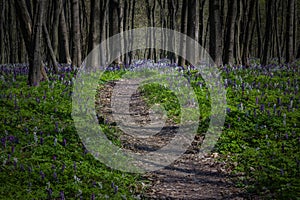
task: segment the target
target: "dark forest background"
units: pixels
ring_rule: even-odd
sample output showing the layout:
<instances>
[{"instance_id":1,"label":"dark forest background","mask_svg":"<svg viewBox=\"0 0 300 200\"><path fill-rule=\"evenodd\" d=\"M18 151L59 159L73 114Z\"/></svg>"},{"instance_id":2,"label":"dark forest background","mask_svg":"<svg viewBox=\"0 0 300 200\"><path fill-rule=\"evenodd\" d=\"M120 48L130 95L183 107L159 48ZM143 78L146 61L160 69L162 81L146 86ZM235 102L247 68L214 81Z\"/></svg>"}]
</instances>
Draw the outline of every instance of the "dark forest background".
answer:
<instances>
[{"instance_id":1,"label":"dark forest background","mask_svg":"<svg viewBox=\"0 0 300 200\"><path fill-rule=\"evenodd\" d=\"M68 63L78 67L82 61L95 46L107 38L122 31L140 27L164 27L184 33L199 42L209 53L217 65L228 64L233 64L249 66L252 61L264 65L271 63L291 63L300 57L300 19L299 14L300 2L293 0L212 0L114 0L55 0L51 1L41 0L15 0L11 1L1 0L0 5L1 10L0 31L0 63L29 63L31 74L42 74L31 78L31 83L45 75L42 63L47 63L58 72L58 63ZM119 61L129 65L132 59L151 59L155 60L166 57L181 65L185 64L185 60L161 50L151 49L144 52L134 52L129 55L122 56ZM169 37L161 36L167 41Z\"/></svg>"}]
</instances>

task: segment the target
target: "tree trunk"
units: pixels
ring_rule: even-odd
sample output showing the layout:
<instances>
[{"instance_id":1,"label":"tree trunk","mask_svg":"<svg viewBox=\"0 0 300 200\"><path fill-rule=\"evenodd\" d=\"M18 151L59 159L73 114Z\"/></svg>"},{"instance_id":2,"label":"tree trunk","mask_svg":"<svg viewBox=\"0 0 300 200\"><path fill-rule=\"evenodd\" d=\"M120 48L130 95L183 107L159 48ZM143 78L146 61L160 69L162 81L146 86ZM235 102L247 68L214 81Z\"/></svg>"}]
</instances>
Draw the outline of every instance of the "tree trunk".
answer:
<instances>
[{"instance_id":1,"label":"tree trunk","mask_svg":"<svg viewBox=\"0 0 300 200\"><path fill-rule=\"evenodd\" d=\"M45 35L47 46L49 50L51 59L52 60L53 68L55 73L58 73L58 70L57 61L52 47L50 39L47 28L45 23L43 23L43 30Z\"/></svg>"},{"instance_id":2,"label":"tree trunk","mask_svg":"<svg viewBox=\"0 0 300 200\"><path fill-rule=\"evenodd\" d=\"M195 39L196 35L196 14L197 10L196 3L197 0L189 0L188 3L187 29L187 36L188 36L193 39ZM186 55L189 60L191 61L195 61L195 47L193 42L189 40L191 42L187 42L187 50L185 50L189 53Z\"/></svg>"},{"instance_id":3,"label":"tree trunk","mask_svg":"<svg viewBox=\"0 0 300 200\"><path fill-rule=\"evenodd\" d=\"M181 22L181 32L182 34L186 34L187 22L187 18L186 20L187 14L187 8L188 8L186 0L185 2L184 0L182 5ZM186 47L185 42L186 44L186 40L185 36L182 37L180 41L180 54L183 56L179 56L178 66L184 66L185 64Z\"/></svg>"},{"instance_id":4,"label":"tree trunk","mask_svg":"<svg viewBox=\"0 0 300 200\"><path fill-rule=\"evenodd\" d=\"M257 56L258 58L261 57L262 48L261 29L261 25L260 21L261 23L260 13L259 0L256 0L256 23L257 39Z\"/></svg>"},{"instance_id":5,"label":"tree trunk","mask_svg":"<svg viewBox=\"0 0 300 200\"><path fill-rule=\"evenodd\" d=\"M224 64L233 64L234 62L234 57L233 53L234 47L234 27L237 9L237 0L229 0L228 4L228 13L226 23L226 32L224 42L225 40L224 49Z\"/></svg>"},{"instance_id":6,"label":"tree trunk","mask_svg":"<svg viewBox=\"0 0 300 200\"><path fill-rule=\"evenodd\" d=\"M19 19L21 23L22 27L21 29L25 43L28 55L31 51L31 44L32 26L32 20L30 17L25 0L16 0L16 10L18 14Z\"/></svg>"},{"instance_id":7,"label":"tree trunk","mask_svg":"<svg viewBox=\"0 0 300 200\"><path fill-rule=\"evenodd\" d=\"M89 33L88 52L92 51L96 46L96 45L100 43L100 20L98 16L100 15L100 7L99 9L100 4L99 4L98 0L91 0L90 7L90 22Z\"/></svg>"},{"instance_id":8,"label":"tree trunk","mask_svg":"<svg viewBox=\"0 0 300 200\"><path fill-rule=\"evenodd\" d=\"M63 54L59 57L64 58L66 59L60 61L70 64L72 63L72 62L70 54L69 45L69 38L67 28L66 20L65 16L65 12L63 8L60 15L59 30L60 30L59 32L61 35L61 39L62 43L61 48L62 46L61 54ZM58 0L59 4L63 7L62 2L62 0Z\"/></svg>"},{"instance_id":9,"label":"tree trunk","mask_svg":"<svg viewBox=\"0 0 300 200\"><path fill-rule=\"evenodd\" d=\"M119 33L119 16L118 12L119 6L119 1L117 0L112 0L110 1L109 2L109 36L111 37L114 35ZM117 58L113 61L115 65L116 64L120 63L120 54L119 50L120 48L120 44L117 44L113 42L111 42L110 45L110 52L115 51Z\"/></svg>"},{"instance_id":10,"label":"tree trunk","mask_svg":"<svg viewBox=\"0 0 300 200\"><path fill-rule=\"evenodd\" d=\"M272 30L272 17L273 1L266 1L266 17L267 15L265 30L265 40L264 44L263 55L261 64L264 65L266 65L268 61L269 57L269 54L270 40L272 36L272 32L269 30Z\"/></svg>"},{"instance_id":11,"label":"tree trunk","mask_svg":"<svg viewBox=\"0 0 300 200\"><path fill-rule=\"evenodd\" d=\"M80 34L79 11L79 0L72 0L72 36L73 34L72 41L73 45L72 46L72 67L79 67L81 64L81 39Z\"/></svg>"},{"instance_id":12,"label":"tree trunk","mask_svg":"<svg viewBox=\"0 0 300 200\"><path fill-rule=\"evenodd\" d=\"M29 71L28 82L30 86L39 86L41 78L41 64L42 66L41 51L42 31L43 20L44 14L44 0L39 0L37 4L37 11L35 15L35 19L37 20L35 23L33 35L30 55L29 64Z\"/></svg>"},{"instance_id":13,"label":"tree trunk","mask_svg":"<svg viewBox=\"0 0 300 200\"><path fill-rule=\"evenodd\" d=\"M252 24L252 19L255 6L255 0L250 0L249 3L249 10L247 18L246 28L244 34L243 48L242 59L242 63L243 65L248 67L250 65L249 60L249 48L250 36Z\"/></svg>"},{"instance_id":14,"label":"tree trunk","mask_svg":"<svg viewBox=\"0 0 300 200\"><path fill-rule=\"evenodd\" d=\"M222 52L221 35L221 31L220 12L220 2L219 0L215 0L213 1L209 1L209 18L210 32L209 47L209 51L210 55L214 61L217 66L222 65Z\"/></svg>"},{"instance_id":15,"label":"tree trunk","mask_svg":"<svg viewBox=\"0 0 300 200\"><path fill-rule=\"evenodd\" d=\"M294 18L294 14L295 0L288 0L287 12L286 21L287 26L286 29L286 61L287 63L292 62L294 58L293 47L293 34Z\"/></svg>"},{"instance_id":16,"label":"tree trunk","mask_svg":"<svg viewBox=\"0 0 300 200\"><path fill-rule=\"evenodd\" d=\"M58 56L57 51L58 53L58 30L60 18L61 13L62 9L62 5L60 1L62 0L56 0L55 2L54 0L55 9L54 13L54 17L52 29L52 42L53 52L56 58Z\"/></svg>"}]
</instances>

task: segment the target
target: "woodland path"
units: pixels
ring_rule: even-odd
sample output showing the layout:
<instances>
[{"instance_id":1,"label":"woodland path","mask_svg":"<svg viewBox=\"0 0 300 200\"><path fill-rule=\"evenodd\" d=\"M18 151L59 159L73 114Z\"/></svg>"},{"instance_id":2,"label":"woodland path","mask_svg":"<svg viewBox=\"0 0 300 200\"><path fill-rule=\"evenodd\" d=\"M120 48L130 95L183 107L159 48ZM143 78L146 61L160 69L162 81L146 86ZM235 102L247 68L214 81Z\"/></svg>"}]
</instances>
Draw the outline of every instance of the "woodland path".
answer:
<instances>
[{"instance_id":1,"label":"woodland path","mask_svg":"<svg viewBox=\"0 0 300 200\"><path fill-rule=\"evenodd\" d=\"M245 193L241 188L237 188L234 183L237 177L230 174L234 165L219 161L219 155L214 153L200 157L198 153L201 142L203 138L196 135L194 140L185 153L168 166L160 170L143 174L145 178L151 181L151 185L146 190L141 199L184 199L188 200L197 199L247 199ZM177 129L176 125L169 120L167 120L165 127L156 135L140 139L127 134L122 134L120 137L123 148L141 154L156 150L167 144L172 138ZM136 83L125 80L119 80L119 82L114 81L106 83L99 91L96 102L97 113L100 115L100 119L113 126L116 125L112 113L111 104L112 94L124 94L136 87ZM130 98L130 114L134 118L137 123L141 124L150 123L149 110L141 97L141 93L135 92ZM115 87L120 84L123 87ZM123 100L119 98L121 104Z\"/></svg>"}]
</instances>

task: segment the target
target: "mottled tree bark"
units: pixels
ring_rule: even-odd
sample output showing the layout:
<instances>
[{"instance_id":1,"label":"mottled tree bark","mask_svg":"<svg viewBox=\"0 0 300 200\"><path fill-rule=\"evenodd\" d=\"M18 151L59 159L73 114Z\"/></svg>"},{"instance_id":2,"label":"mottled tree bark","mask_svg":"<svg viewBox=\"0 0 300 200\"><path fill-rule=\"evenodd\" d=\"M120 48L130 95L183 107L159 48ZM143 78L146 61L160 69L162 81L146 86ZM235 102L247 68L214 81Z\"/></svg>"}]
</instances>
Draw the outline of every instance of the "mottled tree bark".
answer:
<instances>
[{"instance_id":1,"label":"mottled tree bark","mask_svg":"<svg viewBox=\"0 0 300 200\"><path fill-rule=\"evenodd\" d=\"M184 0L182 5L181 22L181 26L180 30L182 34L186 34L187 24L187 8L188 8L186 0L185 2ZM179 66L183 66L185 65L186 45L186 40L185 36L182 37L180 41L180 54L183 56L179 56L178 64Z\"/></svg>"},{"instance_id":2,"label":"mottled tree bark","mask_svg":"<svg viewBox=\"0 0 300 200\"><path fill-rule=\"evenodd\" d=\"M224 64L233 64L234 62L234 56L233 52L234 48L234 35L235 31L234 26L236 18L237 6L237 0L229 0L228 3L228 13L226 23L226 32L224 42L225 40L224 49Z\"/></svg>"},{"instance_id":3,"label":"mottled tree bark","mask_svg":"<svg viewBox=\"0 0 300 200\"><path fill-rule=\"evenodd\" d=\"M81 64L81 41L80 32L79 13L79 0L72 0L72 36L73 34L72 41L73 44L72 49L72 66L75 67L75 68L80 66Z\"/></svg>"},{"instance_id":4,"label":"mottled tree bark","mask_svg":"<svg viewBox=\"0 0 300 200\"><path fill-rule=\"evenodd\" d=\"M288 0L287 12L286 21L286 26L287 24L286 31L286 62L288 63L293 61L294 60L293 43L293 39L294 15L295 0Z\"/></svg>"},{"instance_id":5,"label":"mottled tree bark","mask_svg":"<svg viewBox=\"0 0 300 200\"><path fill-rule=\"evenodd\" d=\"M213 1L209 1L209 18L210 32L209 47L209 51L210 55L214 61L217 66L221 65L222 63L222 46L221 31L220 12L220 2L219 0L215 0Z\"/></svg>"},{"instance_id":6,"label":"mottled tree bark","mask_svg":"<svg viewBox=\"0 0 300 200\"><path fill-rule=\"evenodd\" d=\"M266 18L265 35L265 39L263 53L262 61L262 65L266 65L268 61L269 57L269 54L270 40L272 36L272 32L269 30L272 30L272 9L274 8L273 5L273 1L266 1L267 6L266 4L267 9L266 10L266 14L267 18Z\"/></svg>"},{"instance_id":7,"label":"mottled tree bark","mask_svg":"<svg viewBox=\"0 0 300 200\"><path fill-rule=\"evenodd\" d=\"M72 62L70 54L69 45L69 35L67 30L67 26L66 22L64 9L62 9L60 17L59 28L59 32L61 39L62 43L61 48L61 58L65 58L66 59L60 61L70 64L72 63ZM58 1L61 5L62 7L62 0L58 0Z\"/></svg>"},{"instance_id":8,"label":"mottled tree bark","mask_svg":"<svg viewBox=\"0 0 300 200\"><path fill-rule=\"evenodd\" d=\"M42 76L41 76L43 72L41 70L42 66L41 51L42 33L42 29L44 14L44 1L46 0L39 0L37 6L38 7L35 16L34 30L32 40L31 50L29 54L30 59L29 60L29 71L28 82L30 86L39 86Z\"/></svg>"},{"instance_id":9,"label":"mottled tree bark","mask_svg":"<svg viewBox=\"0 0 300 200\"><path fill-rule=\"evenodd\" d=\"M47 44L47 46L49 50L50 56L52 61L53 67L55 73L58 73L58 67L57 62L54 51L53 50L49 34L45 23L43 23L43 30L45 35L45 39Z\"/></svg>"}]
</instances>

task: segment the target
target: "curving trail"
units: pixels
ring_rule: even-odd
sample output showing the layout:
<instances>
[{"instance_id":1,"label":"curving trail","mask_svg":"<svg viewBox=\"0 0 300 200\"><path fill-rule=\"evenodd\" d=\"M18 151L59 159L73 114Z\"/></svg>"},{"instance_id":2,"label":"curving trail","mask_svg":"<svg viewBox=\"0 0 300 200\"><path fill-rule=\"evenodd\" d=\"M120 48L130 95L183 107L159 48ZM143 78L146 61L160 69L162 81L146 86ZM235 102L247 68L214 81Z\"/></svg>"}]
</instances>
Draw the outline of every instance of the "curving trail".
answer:
<instances>
[{"instance_id":1,"label":"curving trail","mask_svg":"<svg viewBox=\"0 0 300 200\"><path fill-rule=\"evenodd\" d=\"M234 166L233 164L218 161L219 155L215 153L199 157L199 146L204 137L196 135L194 140L184 153L170 165L160 170L146 173L142 176L151 181L151 183L141 198L144 199L185 199L190 200L195 199L248 199L245 192L241 188L237 188L234 183L237 177L230 174ZM146 137L136 137L123 132L120 137L123 149L140 154L147 154L148 152L155 151L168 143L173 137L178 127L171 120L167 120L163 129L157 134ZM122 120L122 116L116 120L113 115L111 104L112 94L122 95L126 95L127 91L132 91L136 86L137 82L128 80L117 81L109 82L99 89L96 99L96 108L101 120L115 126L119 123L118 120ZM119 113L119 116L123 114L124 119L130 115L137 124L144 125L151 122L149 115L149 109L141 97L141 93L135 92L130 97L129 113ZM136 126L127 124L126 128L126 132L136 132ZM116 98L114 104L121 104L125 102L123 98ZM155 121L150 127L156 128ZM122 87L116 87L116 85L122 85Z\"/></svg>"}]
</instances>

